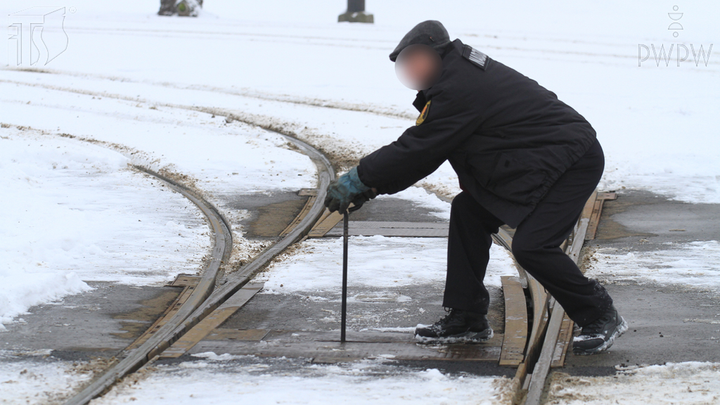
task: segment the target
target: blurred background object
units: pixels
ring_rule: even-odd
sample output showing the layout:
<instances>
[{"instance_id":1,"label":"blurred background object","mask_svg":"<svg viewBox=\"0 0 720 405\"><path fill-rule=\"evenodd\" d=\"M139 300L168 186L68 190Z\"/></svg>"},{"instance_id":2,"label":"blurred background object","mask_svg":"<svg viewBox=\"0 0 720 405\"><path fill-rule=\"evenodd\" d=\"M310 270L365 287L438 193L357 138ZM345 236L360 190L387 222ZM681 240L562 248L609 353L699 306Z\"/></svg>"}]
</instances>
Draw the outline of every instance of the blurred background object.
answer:
<instances>
[{"instance_id":1,"label":"blurred background object","mask_svg":"<svg viewBox=\"0 0 720 405\"><path fill-rule=\"evenodd\" d=\"M172 15L196 17L203 4L203 0L161 0L160 10L158 12L159 15L170 16Z\"/></svg>"},{"instance_id":2,"label":"blurred background object","mask_svg":"<svg viewBox=\"0 0 720 405\"><path fill-rule=\"evenodd\" d=\"M365 0L348 0L348 4L346 12L338 16L338 22L349 22L370 23L374 23L374 19L373 14L369 14L365 12Z\"/></svg>"}]
</instances>

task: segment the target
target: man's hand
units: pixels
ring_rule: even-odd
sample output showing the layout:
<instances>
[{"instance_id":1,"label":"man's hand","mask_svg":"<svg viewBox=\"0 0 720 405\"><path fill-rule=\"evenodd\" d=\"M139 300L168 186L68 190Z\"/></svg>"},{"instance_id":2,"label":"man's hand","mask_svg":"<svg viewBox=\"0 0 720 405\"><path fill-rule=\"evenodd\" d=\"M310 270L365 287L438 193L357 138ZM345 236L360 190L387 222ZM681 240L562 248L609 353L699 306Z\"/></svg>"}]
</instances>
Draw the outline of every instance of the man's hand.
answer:
<instances>
[{"instance_id":1,"label":"man's hand","mask_svg":"<svg viewBox=\"0 0 720 405\"><path fill-rule=\"evenodd\" d=\"M365 202L376 197L377 194L374 189L368 187L360 181L357 171L357 166L336 180L330 183L325 201L325 205L331 212L338 211L345 214L351 202L355 205L350 211L358 210Z\"/></svg>"}]
</instances>

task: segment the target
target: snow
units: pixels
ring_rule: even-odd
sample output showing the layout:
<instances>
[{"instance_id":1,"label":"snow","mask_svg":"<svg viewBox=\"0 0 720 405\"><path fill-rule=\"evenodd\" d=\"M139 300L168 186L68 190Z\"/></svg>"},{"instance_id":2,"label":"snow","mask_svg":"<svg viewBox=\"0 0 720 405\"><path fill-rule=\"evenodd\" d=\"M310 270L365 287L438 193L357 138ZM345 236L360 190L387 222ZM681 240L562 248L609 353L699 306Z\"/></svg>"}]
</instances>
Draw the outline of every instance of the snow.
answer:
<instances>
[{"instance_id":1,"label":"snow","mask_svg":"<svg viewBox=\"0 0 720 405\"><path fill-rule=\"evenodd\" d=\"M446 270L447 238L410 238L375 236L363 237L350 237L349 249L348 287L361 287L386 288L425 284L444 284ZM342 277L342 238L308 239L298 244L297 250L290 255L283 255L271 265L258 279L265 282L264 293L329 292L340 292ZM501 287L501 275L517 276L511 255L501 247L493 245L485 282L487 286Z\"/></svg>"},{"instance_id":2,"label":"snow","mask_svg":"<svg viewBox=\"0 0 720 405\"><path fill-rule=\"evenodd\" d=\"M0 225L0 281L4 292L0 298L0 323L6 323L32 306L91 289L84 281L108 281L136 285L159 284L169 281L178 273L194 273L201 264L202 257L211 245L203 216L196 207L182 196L127 168L128 159L116 151L71 139L48 135L28 130L0 129L0 188L13 191L0 194L0 204L3 208Z\"/></svg>"},{"instance_id":3,"label":"snow","mask_svg":"<svg viewBox=\"0 0 720 405\"><path fill-rule=\"evenodd\" d=\"M575 377L560 373L553 374L547 403L561 405L604 405L610 403L624 405L667 404L700 405L720 403L720 364L704 362L687 362L685 363L668 363L664 365L644 366L634 367L620 371L616 375L608 377Z\"/></svg>"},{"instance_id":4,"label":"snow","mask_svg":"<svg viewBox=\"0 0 720 405\"><path fill-rule=\"evenodd\" d=\"M611 282L633 281L643 283L655 283L663 285L673 285L696 289L709 290L716 293L720 293L720 243L716 241L696 241L687 243L671 243L667 245L667 249L648 251L632 251L628 252L615 248L600 248L592 254L593 259L587 273L588 276Z\"/></svg>"},{"instance_id":5,"label":"snow","mask_svg":"<svg viewBox=\"0 0 720 405\"><path fill-rule=\"evenodd\" d=\"M92 405L127 403L142 397L143 404L193 404L197 403L234 404L240 399L254 403L312 404L327 403L331 397L333 402L347 404L401 404L422 403L445 404L470 403L481 405L499 404L504 386L491 377L445 374L436 369L413 370L387 365L391 360L383 359L336 365L305 364L300 370L274 372L270 367L291 367L295 361L280 359L274 364L265 364L264 360L250 356L231 356L205 353L197 355L205 360L158 366L156 372L135 384L115 388L102 398L91 401Z\"/></svg>"},{"instance_id":6,"label":"snow","mask_svg":"<svg viewBox=\"0 0 720 405\"><path fill-rule=\"evenodd\" d=\"M411 202L414 206L428 209L430 214L441 220L449 221L450 217L450 204L442 200L435 195L420 187L416 186L412 186L398 193L391 195L380 195L376 198L380 200L390 198L400 198Z\"/></svg>"},{"instance_id":7,"label":"snow","mask_svg":"<svg viewBox=\"0 0 720 405\"><path fill-rule=\"evenodd\" d=\"M4 259L0 266L0 278L10 289L0 300L0 323L6 323L32 306L90 289L84 281L108 281L140 285L163 284L179 273L196 273L211 243L202 213L182 195L170 191L161 183L129 170L127 164L137 164L191 175L196 186L207 193L209 199L224 209L226 194L269 193L315 186L315 167L307 156L287 149L287 141L279 135L241 125L237 129L207 128L187 124L179 136L176 127L167 128L161 123L142 122L140 112L132 119L111 123L126 108L137 108L112 102L102 116L89 116L73 131L87 139L112 143L117 150L74 139L43 134L36 130L22 130L12 127L0 129L1 185L14 193L0 196L4 211L0 241ZM177 119L179 113L146 109L147 114L169 120ZM236 227L234 238L239 247L246 243L240 227ZM230 218L236 222L245 218L235 211ZM57 103L73 103L56 93ZM42 107L34 106L35 113L44 111Z\"/></svg>"},{"instance_id":8,"label":"snow","mask_svg":"<svg viewBox=\"0 0 720 405\"><path fill-rule=\"evenodd\" d=\"M10 354L4 351L0 351L0 399L0 403L36 405L54 403L59 403L81 385L91 378L92 374L83 370L81 364L54 359L39 361L34 357L41 356L47 357L48 353L34 353Z\"/></svg>"},{"instance_id":9,"label":"snow","mask_svg":"<svg viewBox=\"0 0 720 405\"><path fill-rule=\"evenodd\" d=\"M164 169L193 176L201 190L216 193L234 192L243 193L277 190L295 190L305 187L313 187L315 167L308 157L285 148L289 142L279 135L239 123L227 124L224 118L209 114L128 101L116 98L99 98L85 94L68 94L59 91L32 87L18 93L17 86L0 82L0 101L9 95L22 94L21 102L8 102L0 113L0 122L23 125L30 121L35 128L121 145L132 150L132 163L143 165L156 170ZM27 119L36 115L44 117L42 122Z\"/></svg>"},{"instance_id":10,"label":"snow","mask_svg":"<svg viewBox=\"0 0 720 405\"><path fill-rule=\"evenodd\" d=\"M342 1L312 0L298 6L277 0L255 4L218 0L208 3L198 19L156 17L157 5L138 0L100 5L88 0L76 2L64 25L69 39L68 49L44 68L52 74L3 71L4 86L21 82L88 90L158 103L221 108L296 132L302 138L352 161L397 137L417 113L410 105L414 94L399 83L387 55L410 26L428 17L444 21L453 37L459 37L506 64L539 81L588 118L596 128L609 159L602 189L643 188L690 202L720 203L720 161L716 157L720 139L713 123L719 87L717 57L711 52L707 64L690 60L665 66L651 59L638 66L638 46L682 44L708 47L720 33L716 22L720 9L715 1L700 1L682 6L684 29L676 39L667 28L670 7L646 0L628 4L618 1L582 5L567 1L544 5L526 2L521 6L497 4L486 10L474 2L455 0L440 8L409 1L369 2L366 8L375 15L375 24L338 24L335 17L345 9ZM12 108L2 122L24 122L33 109L25 104L31 97L34 103L48 97L47 91L32 92L27 86L3 88L3 109ZM450 196L459 190L451 169L447 165L420 184ZM32 123L55 130L79 131L70 118L54 117L43 123ZM317 105L355 109L321 108ZM46 106L53 110L63 103Z\"/></svg>"}]
</instances>

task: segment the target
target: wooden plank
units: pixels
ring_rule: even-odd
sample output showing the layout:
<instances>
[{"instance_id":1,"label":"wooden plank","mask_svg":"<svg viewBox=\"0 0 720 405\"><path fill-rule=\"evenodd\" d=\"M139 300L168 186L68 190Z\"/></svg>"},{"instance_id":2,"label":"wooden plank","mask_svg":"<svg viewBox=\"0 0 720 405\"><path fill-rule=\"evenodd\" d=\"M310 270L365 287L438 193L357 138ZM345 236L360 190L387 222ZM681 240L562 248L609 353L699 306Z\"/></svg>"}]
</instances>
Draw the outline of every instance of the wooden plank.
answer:
<instances>
[{"instance_id":1,"label":"wooden plank","mask_svg":"<svg viewBox=\"0 0 720 405\"><path fill-rule=\"evenodd\" d=\"M312 208L316 200L316 196L311 196L307 199L306 203L300 212L288 226L281 232L279 236L282 237L286 236L288 234L305 218Z\"/></svg>"},{"instance_id":2,"label":"wooden plank","mask_svg":"<svg viewBox=\"0 0 720 405\"><path fill-rule=\"evenodd\" d=\"M395 360L433 360L456 361L499 361L504 334L499 333L487 341L475 344L419 344L412 333L365 330L361 331L348 331L346 343L339 342L337 331L260 330L215 329L212 333L199 342L189 353L200 353L213 350L216 354L249 355L272 357L310 358L319 363L329 363L386 357L390 356Z\"/></svg>"},{"instance_id":3,"label":"wooden plank","mask_svg":"<svg viewBox=\"0 0 720 405\"><path fill-rule=\"evenodd\" d=\"M596 198L590 218L588 230L586 236L586 240L591 240L595 239L600 219L601 219L604 201L609 200L613 200L617 199L617 194L613 192L604 192L602 193L597 193Z\"/></svg>"},{"instance_id":4,"label":"wooden plank","mask_svg":"<svg viewBox=\"0 0 720 405\"><path fill-rule=\"evenodd\" d=\"M589 223L589 219L585 218L581 218L578 222L578 228L573 238L573 243L568 249L567 253L570 258L577 264L579 264L580 254L584 245L585 237L588 227Z\"/></svg>"},{"instance_id":5,"label":"wooden plank","mask_svg":"<svg viewBox=\"0 0 720 405\"><path fill-rule=\"evenodd\" d=\"M186 353L215 329L223 323L246 303L258 292L262 289L263 283L249 283L239 290L231 297L210 314L197 324L168 348L158 355L162 358L174 358L179 357Z\"/></svg>"},{"instance_id":6,"label":"wooden plank","mask_svg":"<svg viewBox=\"0 0 720 405\"><path fill-rule=\"evenodd\" d=\"M498 334L488 342L477 344L430 345L418 344L414 341L398 342L348 341L344 343L337 341L306 341L278 340L265 338L261 341L233 341L203 340L192 349L191 353L196 353L212 351L218 354L245 355L264 357L312 358L315 363L329 363L386 357L390 356L394 360L428 360L496 362L500 359L502 334Z\"/></svg>"},{"instance_id":7,"label":"wooden plank","mask_svg":"<svg viewBox=\"0 0 720 405\"><path fill-rule=\"evenodd\" d=\"M580 218L589 218L591 217L594 206L594 204L597 199L598 193L596 189L587 201L580 216Z\"/></svg>"},{"instance_id":8,"label":"wooden plank","mask_svg":"<svg viewBox=\"0 0 720 405\"><path fill-rule=\"evenodd\" d=\"M167 323L179 310L187 301L194 291L197 284L197 280L193 281L188 278L186 281L188 282L185 287L175 300L166 310L146 331L127 347L124 350L128 352L140 346L144 343Z\"/></svg>"},{"instance_id":9,"label":"wooden plank","mask_svg":"<svg viewBox=\"0 0 720 405\"><path fill-rule=\"evenodd\" d=\"M247 329L243 330L239 329L232 329L216 328L202 340L218 340L241 341L261 341L268 334L269 330L255 329Z\"/></svg>"},{"instance_id":10,"label":"wooden plank","mask_svg":"<svg viewBox=\"0 0 720 405\"><path fill-rule=\"evenodd\" d=\"M179 274L173 282L168 286L177 287L193 287L197 286L202 277L192 275L184 274Z\"/></svg>"},{"instance_id":11,"label":"wooden plank","mask_svg":"<svg viewBox=\"0 0 720 405\"><path fill-rule=\"evenodd\" d=\"M597 228L598 227L603 205L603 199L597 199L593 205L593 209L591 215L589 219L588 231L585 237L587 241L590 240L595 239Z\"/></svg>"},{"instance_id":12,"label":"wooden plank","mask_svg":"<svg viewBox=\"0 0 720 405\"><path fill-rule=\"evenodd\" d=\"M343 220L343 215L337 211L331 213L326 209L323 214L310 231L307 236L309 238L318 238L323 237L331 230ZM354 204L350 203L349 208L354 207Z\"/></svg>"},{"instance_id":13,"label":"wooden plank","mask_svg":"<svg viewBox=\"0 0 720 405\"><path fill-rule=\"evenodd\" d=\"M354 236L372 236L374 235L412 237L447 237L449 230L449 223L420 222L401 222L379 221L349 221L349 235ZM338 225L326 233L325 236L332 237L342 236L342 226Z\"/></svg>"},{"instance_id":14,"label":"wooden plank","mask_svg":"<svg viewBox=\"0 0 720 405\"><path fill-rule=\"evenodd\" d=\"M561 325L557 343L554 352L551 367L555 368L564 366L567 350L573 335L574 322L565 314Z\"/></svg>"},{"instance_id":15,"label":"wooden plank","mask_svg":"<svg viewBox=\"0 0 720 405\"><path fill-rule=\"evenodd\" d=\"M545 382L552 360L565 354L556 352L565 313L560 304L555 303L552 307L552 313L549 320L545 321L538 330L544 336L542 349L536 344L540 339L538 335L531 335L525 360L519 366L513 381L515 392L512 402L513 404L538 405L545 386ZM584 244L588 226L589 218L592 214L598 194L596 190L586 203L572 235L572 243L566 249L566 253L577 263L582 248ZM528 374L531 364L533 369L532 374ZM535 328L537 321L533 321L533 330ZM568 328L572 330L572 324Z\"/></svg>"},{"instance_id":16,"label":"wooden plank","mask_svg":"<svg viewBox=\"0 0 720 405\"><path fill-rule=\"evenodd\" d=\"M499 365L504 366L516 366L520 364L524 358L524 353L527 341L528 329L527 306L526 308L525 297L519 278L507 276L501 277L505 304L505 331Z\"/></svg>"},{"instance_id":17,"label":"wooden plank","mask_svg":"<svg viewBox=\"0 0 720 405\"><path fill-rule=\"evenodd\" d=\"M324 237L326 233L332 229L343 219L343 215L336 211L337 212L330 213L327 209L321 218L313 227L307 236L311 238L317 238Z\"/></svg>"}]
</instances>

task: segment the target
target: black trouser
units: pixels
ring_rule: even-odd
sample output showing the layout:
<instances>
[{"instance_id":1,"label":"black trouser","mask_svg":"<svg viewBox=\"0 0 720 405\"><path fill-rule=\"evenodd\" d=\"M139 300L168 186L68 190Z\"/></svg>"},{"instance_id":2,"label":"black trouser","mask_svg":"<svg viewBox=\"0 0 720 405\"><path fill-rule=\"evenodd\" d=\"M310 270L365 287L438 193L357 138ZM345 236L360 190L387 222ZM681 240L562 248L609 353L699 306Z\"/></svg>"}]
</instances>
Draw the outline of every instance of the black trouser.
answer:
<instances>
[{"instance_id":1,"label":"black trouser","mask_svg":"<svg viewBox=\"0 0 720 405\"><path fill-rule=\"evenodd\" d=\"M550 189L531 214L519 225L513 238L512 248L515 259L529 273L538 280L565 310L569 317L579 325L583 326L599 318L612 304L612 300L605 290L597 281L586 278L575 263L559 247L570 234L586 203L598 184L604 168L604 155L600 145L597 141L581 159L567 170ZM448 250L448 267L443 306L458 309L487 314L489 303L489 295L483 283L492 242L491 233L497 233L503 222L490 213L466 192L462 192L452 201Z\"/></svg>"}]
</instances>

